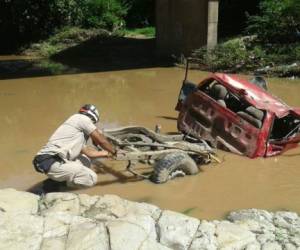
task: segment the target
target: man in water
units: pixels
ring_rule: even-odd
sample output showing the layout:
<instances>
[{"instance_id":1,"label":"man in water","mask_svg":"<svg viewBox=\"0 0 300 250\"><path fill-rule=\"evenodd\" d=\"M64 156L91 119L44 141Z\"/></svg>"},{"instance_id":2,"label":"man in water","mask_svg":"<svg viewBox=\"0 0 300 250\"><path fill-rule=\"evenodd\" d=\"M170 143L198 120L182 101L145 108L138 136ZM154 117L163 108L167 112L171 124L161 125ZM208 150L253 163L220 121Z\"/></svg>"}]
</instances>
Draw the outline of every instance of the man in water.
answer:
<instances>
[{"instance_id":1,"label":"man in water","mask_svg":"<svg viewBox=\"0 0 300 250\"><path fill-rule=\"evenodd\" d=\"M89 158L100 158L111 157L117 153L114 147L97 128L95 124L99 121L99 113L96 107L90 104L86 104L80 108L79 112L70 117L61 125L57 129L51 137L46 145L38 152L33 161L36 171L46 174L51 180L58 182L66 182L67 186L72 186L91 187L97 183L97 174L91 169L84 164L84 159L89 161ZM95 146L104 149L99 151L94 148L87 146L87 140L91 138Z\"/></svg>"}]
</instances>

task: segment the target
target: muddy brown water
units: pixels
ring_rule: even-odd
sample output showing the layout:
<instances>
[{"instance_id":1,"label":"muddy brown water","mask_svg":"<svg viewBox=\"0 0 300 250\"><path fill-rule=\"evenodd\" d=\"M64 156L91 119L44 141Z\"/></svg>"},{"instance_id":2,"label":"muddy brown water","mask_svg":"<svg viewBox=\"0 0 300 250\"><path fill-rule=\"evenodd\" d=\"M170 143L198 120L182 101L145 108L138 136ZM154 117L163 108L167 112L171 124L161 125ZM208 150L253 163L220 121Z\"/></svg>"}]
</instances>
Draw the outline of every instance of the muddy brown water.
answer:
<instances>
[{"instance_id":1,"label":"muddy brown water","mask_svg":"<svg viewBox=\"0 0 300 250\"><path fill-rule=\"evenodd\" d=\"M36 173L33 169L31 163L33 157L60 123L85 103L95 103L101 111L101 126L105 128L132 125L138 125L154 128L155 124L160 124L163 132L175 132L177 114L174 110L184 71L178 68L151 68L145 69L97 73L54 76L5 80L0 80L0 150L1 154L0 163L0 188L12 187L21 190L26 190L44 180L46 176ZM167 209L179 211L199 218L214 219L223 218L229 211L246 208L256 208L272 210L284 209L300 212L300 184L299 180L300 172L300 152L299 148L277 157L251 160L247 158L219 151L218 153L223 162L217 165L202 167L200 174L173 180L166 184L156 185L146 180L137 180L124 172L125 163L109 161L105 162L106 167L99 173L99 182L97 186L76 192L98 195L107 194L115 194L134 201L146 201ZM300 106L300 80L268 79L270 91L274 93L291 105ZM196 71L190 71L191 80L197 81L208 74Z\"/></svg>"}]
</instances>

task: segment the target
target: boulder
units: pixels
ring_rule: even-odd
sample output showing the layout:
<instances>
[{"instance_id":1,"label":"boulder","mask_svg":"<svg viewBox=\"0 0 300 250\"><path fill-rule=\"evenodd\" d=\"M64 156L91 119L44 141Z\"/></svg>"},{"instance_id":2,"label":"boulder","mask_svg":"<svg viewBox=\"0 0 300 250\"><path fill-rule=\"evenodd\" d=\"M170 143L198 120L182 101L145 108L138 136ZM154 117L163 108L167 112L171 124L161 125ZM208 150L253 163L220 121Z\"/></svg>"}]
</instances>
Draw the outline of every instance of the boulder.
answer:
<instances>
[{"instance_id":1,"label":"boulder","mask_svg":"<svg viewBox=\"0 0 300 250\"><path fill-rule=\"evenodd\" d=\"M225 221L220 223L216 226L216 235L218 247L221 249L243 249L248 245L252 243L256 243L256 235L240 226L227 221Z\"/></svg>"},{"instance_id":2,"label":"boulder","mask_svg":"<svg viewBox=\"0 0 300 250\"><path fill-rule=\"evenodd\" d=\"M58 250L65 250L66 248L66 243L69 230L69 226L72 220L73 216L70 215L65 213L57 213L55 214L51 214L45 217L44 225L43 240L41 247L41 250L49 250L53 249Z\"/></svg>"},{"instance_id":3,"label":"boulder","mask_svg":"<svg viewBox=\"0 0 300 250\"><path fill-rule=\"evenodd\" d=\"M262 250L281 250L283 249L280 244L279 244L276 242L267 242L269 243L265 243L262 247Z\"/></svg>"},{"instance_id":4,"label":"boulder","mask_svg":"<svg viewBox=\"0 0 300 250\"><path fill-rule=\"evenodd\" d=\"M206 221L202 221L194 237L190 250L196 250L200 249L207 250L216 250L217 248L217 241L215 236L216 226L212 223Z\"/></svg>"},{"instance_id":5,"label":"boulder","mask_svg":"<svg viewBox=\"0 0 300 250\"><path fill-rule=\"evenodd\" d=\"M152 217L152 218L156 220L159 218L161 211L159 208L153 205L142 203L131 202L127 200L122 199L115 195L104 195L98 199L96 203L87 210L85 211L84 216L91 218L93 218L104 221L109 220L120 218L124 218L130 214L141 215L148 215Z\"/></svg>"},{"instance_id":6,"label":"boulder","mask_svg":"<svg viewBox=\"0 0 300 250\"><path fill-rule=\"evenodd\" d=\"M85 218L79 217L75 217L72 222L70 226L68 237L66 243L66 250L109 250L109 240L106 229L103 223L97 223L91 220Z\"/></svg>"},{"instance_id":7,"label":"boulder","mask_svg":"<svg viewBox=\"0 0 300 250\"><path fill-rule=\"evenodd\" d=\"M0 211L5 212L21 213L30 214L36 214L38 210L38 204L40 197L36 195L30 193L17 191L14 189L2 189L4 190L0 190Z\"/></svg>"},{"instance_id":8,"label":"boulder","mask_svg":"<svg viewBox=\"0 0 300 250\"><path fill-rule=\"evenodd\" d=\"M77 195L72 193L48 193L44 198L41 203L40 209L41 213L41 214L45 215L50 213L65 212L72 215L80 215L80 203Z\"/></svg>"},{"instance_id":9,"label":"boulder","mask_svg":"<svg viewBox=\"0 0 300 250\"><path fill-rule=\"evenodd\" d=\"M38 216L27 214L23 214L19 213L0 213L0 249L11 250L39 250L42 242L43 236L43 225L44 219Z\"/></svg>"},{"instance_id":10,"label":"boulder","mask_svg":"<svg viewBox=\"0 0 300 250\"><path fill-rule=\"evenodd\" d=\"M172 249L177 250L185 250L189 248L196 233L200 222L198 219L192 218L182 214L170 211L163 211L162 215L158 222L158 228L160 239L160 243Z\"/></svg>"}]
</instances>

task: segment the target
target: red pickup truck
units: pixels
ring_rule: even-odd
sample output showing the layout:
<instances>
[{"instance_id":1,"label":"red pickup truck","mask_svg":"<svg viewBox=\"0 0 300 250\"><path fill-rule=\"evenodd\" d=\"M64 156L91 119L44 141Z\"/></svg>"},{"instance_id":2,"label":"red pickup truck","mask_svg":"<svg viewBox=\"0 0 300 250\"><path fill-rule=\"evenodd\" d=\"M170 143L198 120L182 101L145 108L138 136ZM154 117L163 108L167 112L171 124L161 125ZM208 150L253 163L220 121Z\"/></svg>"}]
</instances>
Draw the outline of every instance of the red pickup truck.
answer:
<instances>
[{"instance_id":1,"label":"red pickup truck","mask_svg":"<svg viewBox=\"0 0 300 250\"><path fill-rule=\"evenodd\" d=\"M260 157L265 157L277 155L289 149L297 146L300 141L300 108L294 108L290 107L278 98L274 96L261 87L256 85L250 81L239 79L236 76L224 74L214 74L197 84L191 83L185 79L180 92L176 109L179 113L178 122L178 129L184 133L210 142L212 146L239 154L245 155L251 158Z\"/></svg>"}]
</instances>

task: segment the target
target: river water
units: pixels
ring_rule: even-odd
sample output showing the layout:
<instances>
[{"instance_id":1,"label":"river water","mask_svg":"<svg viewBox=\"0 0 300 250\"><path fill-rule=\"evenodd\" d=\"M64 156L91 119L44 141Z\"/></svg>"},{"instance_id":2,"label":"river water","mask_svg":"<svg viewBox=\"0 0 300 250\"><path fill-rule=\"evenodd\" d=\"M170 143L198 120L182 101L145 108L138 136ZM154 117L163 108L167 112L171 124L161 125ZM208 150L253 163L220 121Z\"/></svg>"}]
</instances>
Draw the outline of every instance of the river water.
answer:
<instances>
[{"instance_id":1,"label":"river water","mask_svg":"<svg viewBox=\"0 0 300 250\"><path fill-rule=\"evenodd\" d=\"M99 107L101 114L101 128L108 128L131 125L140 125L153 129L156 124L160 124L163 132L176 132L176 113L174 109L184 73L182 68L154 68L94 73L0 80L0 150L1 154L0 165L0 188L12 187L21 190L27 190L45 179L45 176L35 172L31 164L32 158L60 123L69 116L76 112L81 105L87 103L92 103ZM146 180L140 181L125 173L125 163L109 161L105 162L105 166L98 174L99 183L94 188L75 191L79 193L96 194L115 194L131 200L149 202L166 209L174 210L204 219L219 219L224 217L229 211L246 208L256 208L272 210L291 210L300 213L300 184L299 180L300 172L300 148L291 151L281 156L265 159L251 159L219 151L218 154L223 163L203 167L198 175L189 177L179 178L162 185L156 185ZM291 105L300 106L300 80L268 79L270 91L284 100ZM190 71L190 79L197 82L208 74L197 71Z\"/></svg>"}]
</instances>

